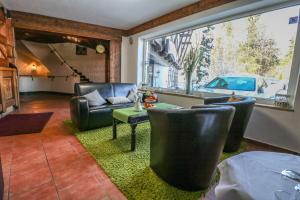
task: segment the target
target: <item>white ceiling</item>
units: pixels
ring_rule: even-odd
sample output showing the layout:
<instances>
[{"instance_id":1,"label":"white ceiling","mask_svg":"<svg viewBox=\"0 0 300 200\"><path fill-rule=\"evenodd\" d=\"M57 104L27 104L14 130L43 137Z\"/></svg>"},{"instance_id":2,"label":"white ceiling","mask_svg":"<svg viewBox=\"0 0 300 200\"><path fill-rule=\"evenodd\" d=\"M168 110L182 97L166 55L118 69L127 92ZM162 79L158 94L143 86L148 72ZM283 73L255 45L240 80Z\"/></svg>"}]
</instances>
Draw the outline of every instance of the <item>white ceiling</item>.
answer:
<instances>
[{"instance_id":1,"label":"white ceiling","mask_svg":"<svg viewBox=\"0 0 300 200\"><path fill-rule=\"evenodd\" d=\"M1 0L7 9L20 11L66 19L88 23L111 27L122 29L128 29L160 16L198 1L200 0Z\"/></svg>"}]
</instances>

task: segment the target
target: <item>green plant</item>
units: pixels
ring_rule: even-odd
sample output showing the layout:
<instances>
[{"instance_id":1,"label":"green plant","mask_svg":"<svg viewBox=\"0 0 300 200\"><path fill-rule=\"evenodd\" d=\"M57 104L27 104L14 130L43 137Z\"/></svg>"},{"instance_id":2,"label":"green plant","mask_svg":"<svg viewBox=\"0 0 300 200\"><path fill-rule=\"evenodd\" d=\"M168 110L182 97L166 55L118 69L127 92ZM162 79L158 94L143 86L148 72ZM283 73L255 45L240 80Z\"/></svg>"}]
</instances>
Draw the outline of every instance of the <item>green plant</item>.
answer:
<instances>
[{"instance_id":1,"label":"green plant","mask_svg":"<svg viewBox=\"0 0 300 200\"><path fill-rule=\"evenodd\" d=\"M204 28L200 45L200 65L197 66L196 74L197 76L197 83L201 83L203 81L208 77L209 73L209 68L211 64L211 57L212 49L214 48L213 41L214 43L214 39L212 33L212 31L216 28L213 26L209 26L205 28Z\"/></svg>"},{"instance_id":2,"label":"green plant","mask_svg":"<svg viewBox=\"0 0 300 200\"><path fill-rule=\"evenodd\" d=\"M257 16L252 16L248 18L247 39L246 41L241 43L239 48L239 63L244 64L248 73L253 73L257 74L264 77L267 73L276 68L275 66L280 63L279 54L279 50L277 47L276 41L272 38L269 38L262 29L265 27L259 28L259 24L260 16L256 15Z\"/></svg>"}]
</instances>

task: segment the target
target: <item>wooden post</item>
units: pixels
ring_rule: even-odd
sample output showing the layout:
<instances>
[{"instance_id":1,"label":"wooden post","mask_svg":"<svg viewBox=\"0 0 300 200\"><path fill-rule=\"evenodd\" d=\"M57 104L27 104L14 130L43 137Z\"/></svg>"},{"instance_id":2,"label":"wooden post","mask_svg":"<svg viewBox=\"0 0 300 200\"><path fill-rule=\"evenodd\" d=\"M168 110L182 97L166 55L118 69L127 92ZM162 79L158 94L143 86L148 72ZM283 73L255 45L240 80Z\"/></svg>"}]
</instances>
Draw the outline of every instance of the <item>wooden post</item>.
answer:
<instances>
[{"instance_id":1,"label":"wooden post","mask_svg":"<svg viewBox=\"0 0 300 200\"><path fill-rule=\"evenodd\" d=\"M107 54L106 55L106 82L120 82L121 80L121 41L115 40L111 40L109 43L109 49Z\"/></svg>"},{"instance_id":2,"label":"wooden post","mask_svg":"<svg viewBox=\"0 0 300 200\"><path fill-rule=\"evenodd\" d=\"M5 87L4 89L3 76L3 71L0 71L0 96L1 100L0 98L2 106L2 107L1 111L4 112L6 112L6 101L4 93Z\"/></svg>"}]
</instances>

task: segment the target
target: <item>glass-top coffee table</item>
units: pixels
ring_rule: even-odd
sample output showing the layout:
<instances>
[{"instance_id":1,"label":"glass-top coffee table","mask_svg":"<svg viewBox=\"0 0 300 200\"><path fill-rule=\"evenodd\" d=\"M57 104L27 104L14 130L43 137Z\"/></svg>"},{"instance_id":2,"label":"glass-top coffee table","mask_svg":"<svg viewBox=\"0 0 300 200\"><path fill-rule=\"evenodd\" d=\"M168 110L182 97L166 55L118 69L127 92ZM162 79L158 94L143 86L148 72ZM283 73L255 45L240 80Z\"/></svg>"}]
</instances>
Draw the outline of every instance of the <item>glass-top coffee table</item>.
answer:
<instances>
[{"instance_id":1,"label":"glass-top coffee table","mask_svg":"<svg viewBox=\"0 0 300 200\"><path fill-rule=\"evenodd\" d=\"M138 124L146 122L149 120L149 117L146 109L144 109L140 112L134 111L134 107L131 107L127 108L117 109L113 110L113 139L117 139L117 126L118 122L122 122L130 124L131 128L131 151L134 151L136 146L136 128ZM153 109L182 109L182 107L176 105L164 103L155 103L155 108L150 108Z\"/></svg>"}]
</instances>

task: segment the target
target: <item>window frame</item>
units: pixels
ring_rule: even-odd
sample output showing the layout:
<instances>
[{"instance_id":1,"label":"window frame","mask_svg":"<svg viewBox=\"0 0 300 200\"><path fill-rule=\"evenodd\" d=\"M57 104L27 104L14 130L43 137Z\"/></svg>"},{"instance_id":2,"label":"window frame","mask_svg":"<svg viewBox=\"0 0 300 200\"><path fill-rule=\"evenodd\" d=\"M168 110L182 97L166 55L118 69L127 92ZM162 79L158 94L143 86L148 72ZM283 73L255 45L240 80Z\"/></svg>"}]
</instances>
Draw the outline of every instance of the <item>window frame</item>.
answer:
<instances>
[{"instance_id":1,"label":"window frame","mask_svg":"<svg viewBox=\"0 0 300 200\"><path fill-rule=\"evenodd\" d=\"M146 62L147 52L148 44L147 46L148 41L181 33L181 32L203 28L205 27L227 22L255 15L257 15L282 9L295 6L300 6L300 1L296 1L294 2L287 2L275 5L263 7L259 9L250 11L243 13L236 14L220 19L219 18L211 20L186 28L180 29L163 34L159 34L155 36L146 38L148 37L143 38L143 48L142 69L143 67L142 74L142 79L143 83L147 84L146 80L146 67L147 63ZM298 21L298 26L295 40L295 44L293 58L292 62L287 94L290 95L289 102L293 110L295 104L296 94L300 86L299 80L300 66L300 12L299 10ZM200 97L198 98L203 98L207 96L216 96L227 95L224 93L207 92L199 91L193 91L193 96L196 95ZM157 90L161 92L167 92L184 94L186 92L183 90L172 89L166 88L162 88L147 86L147 88ZM275 101L274 99L268 99L259 97L255 97L259 104L274 105Z\"/></svg>"}]
</instances>

